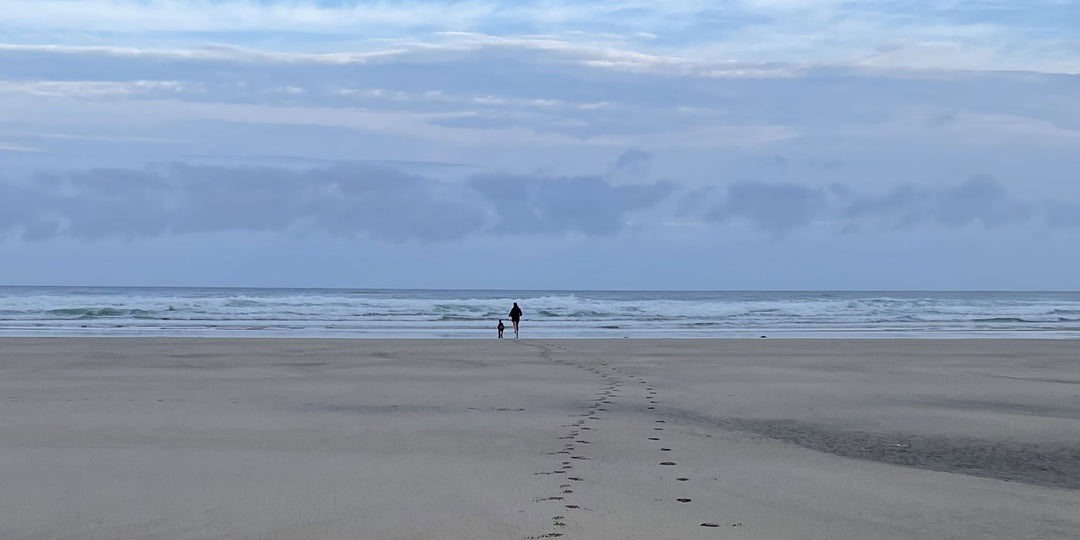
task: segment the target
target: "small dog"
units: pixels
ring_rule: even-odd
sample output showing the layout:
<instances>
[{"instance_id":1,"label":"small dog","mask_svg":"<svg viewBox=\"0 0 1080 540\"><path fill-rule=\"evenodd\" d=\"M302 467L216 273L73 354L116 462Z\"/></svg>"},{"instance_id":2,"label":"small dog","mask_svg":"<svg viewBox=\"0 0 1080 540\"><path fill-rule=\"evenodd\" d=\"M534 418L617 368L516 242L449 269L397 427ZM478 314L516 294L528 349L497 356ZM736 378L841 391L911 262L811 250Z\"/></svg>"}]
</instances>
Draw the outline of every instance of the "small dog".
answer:
<instances>
[{"instance_id":1,"label":"small dog","mask_svg":"<svg viewBox=\"0 0 1080 540\"><path fill-rule=\"evenodd\" d=\"M498 333L498 339L502 339L505 326L502 320L500 319L497 327Z\"/></svg>"}]
</instances>

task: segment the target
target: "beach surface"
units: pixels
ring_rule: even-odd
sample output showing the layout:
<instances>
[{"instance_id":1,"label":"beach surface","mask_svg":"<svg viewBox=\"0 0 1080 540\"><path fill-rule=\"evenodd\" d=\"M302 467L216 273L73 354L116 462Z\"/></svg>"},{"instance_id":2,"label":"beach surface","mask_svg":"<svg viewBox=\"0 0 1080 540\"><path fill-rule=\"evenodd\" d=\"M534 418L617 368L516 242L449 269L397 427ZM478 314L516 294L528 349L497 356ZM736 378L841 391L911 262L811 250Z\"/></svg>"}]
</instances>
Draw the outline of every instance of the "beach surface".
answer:
<instances>
[{"instance_id":1,"label":"beach surface","mask_svg":"<svg viewBox=\"0 0 1080 540\"><path fill-rule=\"evenodd\" d=\"M1080 538L1080 340L502 340L3 338L0 342L0 537L6 540L363 539L967 539Z\"/></svg>"}]
</instances>

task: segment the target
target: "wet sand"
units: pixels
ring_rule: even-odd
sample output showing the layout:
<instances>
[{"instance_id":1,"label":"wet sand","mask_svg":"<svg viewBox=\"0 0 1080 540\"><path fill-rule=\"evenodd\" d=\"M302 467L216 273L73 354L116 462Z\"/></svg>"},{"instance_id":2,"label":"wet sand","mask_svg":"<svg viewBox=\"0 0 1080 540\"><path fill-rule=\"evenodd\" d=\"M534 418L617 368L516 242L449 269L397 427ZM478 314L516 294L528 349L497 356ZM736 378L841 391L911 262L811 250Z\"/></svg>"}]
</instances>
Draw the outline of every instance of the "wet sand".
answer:
<instances>
[{"instance_id":1,"label":"wet sand","mask_svg":"<svg viewBox=\"0 0 1080 540\"><path fill-rule=\"evenodd\" d=\"M740 538L757 539L1078 538L1080 529L1080 342L1045 340L497 340L104 339L0 338L0 539L505 539L510 538L651 539Z\"/></svg>"}]
</instances>

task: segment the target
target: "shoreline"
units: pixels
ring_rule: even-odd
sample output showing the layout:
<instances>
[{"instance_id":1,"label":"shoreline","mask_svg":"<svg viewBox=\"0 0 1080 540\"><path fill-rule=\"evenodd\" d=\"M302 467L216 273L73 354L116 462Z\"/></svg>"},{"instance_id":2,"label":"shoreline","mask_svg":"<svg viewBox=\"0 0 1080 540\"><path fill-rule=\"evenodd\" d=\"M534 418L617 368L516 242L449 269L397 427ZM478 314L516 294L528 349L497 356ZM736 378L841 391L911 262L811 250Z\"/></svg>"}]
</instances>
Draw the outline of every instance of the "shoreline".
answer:
<instances>
[{"instance_id":1,"label":"shoreline","mask_svg":"<svg viewBox=\"0 0 1080 540\"><path fill-rule=\"evenodd\" d=\"M71 289L31 288L16 290L0 287L0 335L88 337L94 336L352 338L402 338L479 339L494 337L497 319L506 319L513 301L524 307L523 337L548 339L571 338L748 338L769 337L829 339L904 338L1027 338L1080 339L1080 293L1069 291L1044 292L898 291L625 291L373 290L263 289L225 290L209 288L172 289L106 288Z\"/></svg>"},{"instance_id":2,"label":"shoreline","mask_svg":"<svg viewBox=\"0 0 1080 540\"><path fill-rule=\"evenodd\" d=\"M0 533L6 538L261 538L276 539L525 538L716 538L715 524L746 538L1062 538L1080 536L1080 379L1075 370L1080 341L1052 339L454 339L3 337L0 348Z\"/></svg>"},{"instance_id":3,"label":"shoreline","mask_svg":"<svg viewBox=\"0 0 1080 540\"><path fill-rule=\"evenodd\" d=\"M936 335L905 331L892 334L865 333L808 335L813 333L794 335L684 336L621 336L599 337L592 336L522 337L518 341L544 342L633 341L807 341L841 342L846 341L866 342L883 341L915 342L922 341L985 341L990 342L1013 341L1080 341L1080 336L1071 332L1061 336L1046 335L1045 331L1029 337L1022 332L985 332L992 335L980 335L969 332L963 333L944 333ZM289 340L394 341L429 341L474 342L498 341L496 337L485 337L450 335L302 335L244 334L240 332L228 335L158 334L86 334L82 335L60 334L8 334L0 330L0 341L25 339L92 340L100 339L114 340ZM504 337L502 341L514 341L513 337Z\"/></svg>"}]
</instances>

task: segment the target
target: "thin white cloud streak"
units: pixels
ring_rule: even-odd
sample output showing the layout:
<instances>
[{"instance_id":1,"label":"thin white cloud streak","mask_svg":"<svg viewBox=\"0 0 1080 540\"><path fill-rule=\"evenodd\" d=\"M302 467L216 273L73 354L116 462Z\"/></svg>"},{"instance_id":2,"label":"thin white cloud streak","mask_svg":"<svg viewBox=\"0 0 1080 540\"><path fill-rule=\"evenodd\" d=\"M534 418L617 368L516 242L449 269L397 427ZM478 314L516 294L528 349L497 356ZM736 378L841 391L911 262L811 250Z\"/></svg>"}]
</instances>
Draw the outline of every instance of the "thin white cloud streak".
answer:
<instances>
[{"instance_id":1,"label":"thin white cloud streak","mask_svg":"<svg viewBox=\"0 0 1080 540\"><path fill-rule=\"evenodd\" d=\"M100 45L96 46L72 45L0 44L0 51L46 53L77 55L81 54L136 58L219 61L336 64L362 63L404 55L408 53L440 48L464 50L460 47L439 47L432 45L413 43L410 48L396 48L384 50L363 52L306 53L271 51L261 50L224 44L206 44L189 47L163 48Z\"/></svg>"},{"instance_id":2,"label":"thin white cloud streak","mask_svg":"<svg viewBox=\"0 0 1080 540\"><path fill-rule=\"evenodd\" d=\"M21 93L39 96L65 97L74 96L91 98L124 97L153 93L158 94L165 93L200 92L204 91L200 85L187 84L179 81L130 81L126 82L110 81L6 81L0 80L0 93Z\"/></svg>"},{"instance_id":3,"label":"thin white cloud streak","mask_svg":"<svg viewBox=\"0 0 1080 540\"><path fill-rule=\"evenodd\" d=\"M37 148L22 145L12 144L7 143L0 141L0 152L15 152L34 153L42 151Z\"/></svg>"},{"instance_id":4,"label":"thin white cloud streak","mask_svg":"<svg viewBox=\"0 0 1080 540\"><path fill-rule=\"evenodd\" d=\"M0 44L0 51L138 58L156 58L178 60L224 61L249 63L318 64L340 65L403 61L413 58L430 57L441 52L465 53L485 50L530 51L549 53L545 61L571 63L620 71L709 78L789 78L801 75L806 68L796 65L763 65L728 61L716 62L683 57L642 53L607 44L581 44L549 37L504 37L475 33L440 33L447 40L440 42L396 42L393 49L369 52L304 53L270 51L225 45L206 46L189 49L161 49L128 47Z\"/></svg>"}]
</instances>

